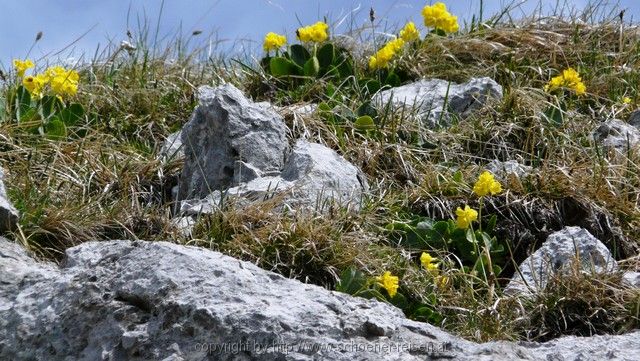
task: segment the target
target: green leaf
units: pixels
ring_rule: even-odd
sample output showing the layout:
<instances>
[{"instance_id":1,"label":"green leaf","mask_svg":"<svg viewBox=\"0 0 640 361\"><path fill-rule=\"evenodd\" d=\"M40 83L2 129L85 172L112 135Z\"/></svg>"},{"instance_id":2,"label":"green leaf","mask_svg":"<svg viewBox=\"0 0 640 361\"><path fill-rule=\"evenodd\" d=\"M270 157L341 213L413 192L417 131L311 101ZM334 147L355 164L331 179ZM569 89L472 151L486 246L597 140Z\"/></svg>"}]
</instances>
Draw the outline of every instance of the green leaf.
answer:
<instances>
[{"instance_id":1,"label":"green leaf","mask_svg":"<svg viewBox=\"0 0 640 361\"><path fill-rule=\"evenodd\" d=\"M549 123L555 126L559 127L563 125L564 121L564 115L562 109L559 108L554 106L551 106L545 110L543 114Z\"/></svg>"},{"instance_id":2,"label":"green leaf","mask_svg":"<svg viewBox=\"0 0 640 361\"><path fill-rule=\"evenodd\" d=\"M373 118L377 116L377 112L376 108L371 105L371 101L365 101L357 108L356 113L358 116L362 116L367 115Z\"/></svg>"},{"instance_id":3,"label":"green leaf","mask_svg":"<svg viewBox=\"0 0 640 361\"><path fill-rule=\"evenodd\" d=\"M380 90L381 86L380 82L378 80L372 79L364 79L359 82L364 91L366 96L369 97L373 96L374 94Z\"/></svg>"},{"instance_id":4,"label":"green leaf","mask_svg":"<svg viewBox=\"0 0 640 361\"><path fill-rule=\"evenodd\" d=\"M324 69L328 69L328 67L334 63L335 57L335 49L332 43L327 43L318 50L317 55L319 62L320 67Z\"/></svg>"},{"instance_id":5,"label":"green leaf","mask_svg":"<svg viewBox=\"0 0 640 361\"><path fill-rule=\"evenodd\" d=\"M58 109L60 109L64 106L60 99L54 96L49 95L45 95L41 100L41 104L42 114L45 120L48 119L56 113Z\"/></svg>"},{"instance_id":6,"label":"green leaf","mask_svg":"<svg viewBox=\"0 0 640 361\"><path fill-rule=\"evenodd\" d=\"M462 172L458 170L453 175L453 180L458 183L463 183L463 176Z\"/></svg>"},{"instance_id":7,"label":"green leaf","mask_svg":"<svg viewBox=\"0 0 640 361\"><path fill-rule=\"evenodd\" d=\"M0 123L6 121L5 117L8 115L7 112L6 102L5 98L0 97Z\"/></svg>"},{"instance_id":8,"label":"green leaf","mask_svg":"<svg viewBox=\"0 0 640 361\"><path fill-rule=\"evenodd\" d=\"M375 129L375 123L371 117L367 115L366 115L358 117L354 123L357 130L364 131L371 130Z\"/></svg>"},{"instance_id":9,"label":"green leaf","mask_svg":"<svg viewBox=\"0 0 640 361\"><path fill-rule=\"evenodd\" d=\"M266 56L262 58L259 63L261 67L264 71L269 71L270 69L270 62L271 58L270 56Z\"/></svg>"},{"instance_id":10,"label":"green leaf","mask_svg":"<svg viewBox=\"0 0 640 361\"><path fill-rule=\"evenodd\" d=\"M304 72L305 76L307 76L314 77L318 75L320 67L319 63L318 58L314 56L307 60L307 61L304 65Z\"/></svg>"},{"instance_id":11,"label":"green leaf","mask_svg":"<svg viewBox=\"0 0 640 361\"><path fill-rule=\"evenodd\" d=\"M290 56L292 61L299 66L303 67L307 61L311 58L311 55L307 49L303 46L299 44L295 44L290 46Z\"/></svg>"},{"instance_id":12,"label":"green leaf","mask_svg":"<svg viewBox=\"0 0 640 361\"><path fill-rule=\"evenodd\" d=\"M28 112L31 107L31 95L24 86L19 86L16 91L16 100L17 118L20 122L23 118L23 115Z\"/></svg>"},{"instance_id":13,"label":"green leaf","mask_svg":"<svg viewBox=\"0 0 640 361\"><path fill-rule=\"evenodd\" d=\"M336 291L342 292L347 294L354 295L363 290L367 283L367 279L364 274L353 267L344 270L341 274L340 280L336 286Z\"/></svg>"},{"instance_id":14,"label":"green leaf","mask_svg":"<svg viewBox=\"0 0 640 361\"><path fill-rule=\"evenodd\" d=\"M321 75L324 77L340 78L340 76L341 76L338 68L332 65L330 65L327 69L326 71L322 71Z\"/></svg>"},{"instance_id":15,"label":"green leaf","mask_svg":"<svg viewBox=\"0 0 640 361\"><path fill-rule=\"evenodd\" d=\"M340 49L335 52L335 58L333 64L337 69L340 75L340 77L345 78L356 75L355 74L353 65L353 61L349 53L346 49Z\"/></svg>"},{"instance_id":16,"label":"green leaf","mask_svg":"<svg viewBox=\"0 0 640 361\"><path fill-rule=\"evenodd\" d=\"M390 303L400 309L403 310L408 308L409 304L406 298L402 293L398 292L393 296L395 297L390 298Z\"/></svg>"},{"instance_id":17,"label":"green leaf","mask_svg":"<svg viewBox=\"0 0 640 361\"><path fill-rule=\"evenodd\" d=\"M61 120L55 117L45 124L44 129L45 133L49 138L58 140L66 138L66 128L64 124Z\"/></svg>"},{"instance_id":18,"label":"green leaf","mask_svg":"<svg viewBox=\"0 0 640 361\"><path fill-rule=\"evenodd\" d=\"M497 217L494 213L490 218L485 229L485 232L489 234L492 234L495 228L497 221Z\"/></svg>"},{"instance_id":19,"label":"green leaf","mask_svg":"<svg viewBox=\"0 0 640 361\"><path fill-rule=\"evenodd\" d=\"M74 103L69 106L65 108L60 112L59 117L66 126L73 126L77 124L79 120L83 119L84 113L84 109L81 104Z\"/></svg>"},{"instance_id":20,"label":"green leaf","mask_svg":"<svg viewBox=\"0 0 640 361\"><path fill-rule=\"evenodd\" d=\"M298 73L298 67L291 61L285 58L281 57L275 57L270 59L270 73L274 76L279 77L295 75Z\"/></svg>"},{"instance_id":21,"label":"green leaf","mask_svg":"<svg viewBox=\"0 0 640 361\"><path fill-rule=\"evenodd\" d=\"M385 80L385 84L390 86L392 87L396 87L400 86L401 82L401 80L400 78L395 72L391 71L387 76Z\"/></svg>"}]
</instances>

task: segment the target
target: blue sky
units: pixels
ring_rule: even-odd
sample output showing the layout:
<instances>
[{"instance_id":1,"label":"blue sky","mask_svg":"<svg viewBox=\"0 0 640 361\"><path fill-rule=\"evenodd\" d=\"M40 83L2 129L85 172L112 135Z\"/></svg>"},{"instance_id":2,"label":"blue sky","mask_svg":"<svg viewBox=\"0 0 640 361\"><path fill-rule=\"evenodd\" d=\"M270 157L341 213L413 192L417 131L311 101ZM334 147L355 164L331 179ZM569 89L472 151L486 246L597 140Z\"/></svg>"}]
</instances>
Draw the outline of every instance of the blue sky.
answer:
<instances>
[{"instance_id":1,"label":"blue sky","mask_svg":"<svg viewBox=\"0 0 640 361\"><path fill-rule=\"evenodd\" d=\"M259 45L264 34L270 31L285 33L292 39L299 24L309 24L321 19L326 15L337 27L334 31L339 33L353 26L360 26L368 22L369 7L374 7L382 24L399 24L409 20L421 23L420 8L433 1L403 0L366 0L360 1L338 0L165 0L160 14L162 0L0 0L0 62L5 69L12 58L25 58L38 31L43 31L43 37L34 47L29 56L35 60L45 58L51 61L60 58L67 58L72 51L76 58L84 54L84 60L90 60L98 47L102 49L111 42L117 44L126 39L126 30L137 31L139 21L148 24L150 33L154 34L159 19L158 40L167 40L179 32L189 34L196 29L204 32L195 39L203 45L210 39L223 40L222 49L233 52L260 52ZM505 4L521 1L525 3L511 13L515 19L527 15L541 3L545 12L552 10L556 0L485 0L485 15L493 14ZM478 14L480 0L444 0L451 12L463 19L470 19L472 14ZM619 0L620 7L629 9L627 19L640 17L640 6L631 6L640 0ZM579 8L583 7L589 0L559 1Z\"/></svg>"}]
</instances>

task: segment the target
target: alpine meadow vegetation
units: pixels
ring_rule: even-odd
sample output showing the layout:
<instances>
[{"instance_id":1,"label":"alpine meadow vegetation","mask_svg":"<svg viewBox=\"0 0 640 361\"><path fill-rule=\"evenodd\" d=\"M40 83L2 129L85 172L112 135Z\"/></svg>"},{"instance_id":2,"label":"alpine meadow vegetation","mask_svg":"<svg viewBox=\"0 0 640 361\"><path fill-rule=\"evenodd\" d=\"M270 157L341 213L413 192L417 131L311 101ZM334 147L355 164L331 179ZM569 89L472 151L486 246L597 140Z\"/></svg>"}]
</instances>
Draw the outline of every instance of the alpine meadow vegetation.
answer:
<instances>
[{"instance_id":1,"label":"alpine meadow vegetation","mask_svg":"<svg viewBox=\"0 0 640 361\"><path fill-rule=\"evenodd\" d=\"M592 132L604 119L625 119L640 106L640 26L627 20L619 9L601 6L516 19L517 1L489 18L480 13L467 20L450 12L444 3L425 4L412 19L395 26L359 10L351 16L371 20L361 25L340 26L326 18L280 34L269 31L259 42L257 55L230 57L212 55L206 41L198 48L199 32L180 37L159 50L146 26L129 33L127 41L104 50L89 61L69 64L53 60L15 59L0 75L0 164L5 170L8 196L21 214L18 229L9 236L44 258L60 260L66 248L91 240L125 239L166 240L209 248L251 262L282 275L360 297L373 298L393 304L414 320L430 323L471 340L545 340L562 335L622 333L640 326L640 292L620 285L620 273L593 279L578 272L552 281L547 290L531 300L511 297L501 292L522 261L552 232L566 225L593 225L624 269L640 270L640 152L631 145L621 153L595 143ZM331 147L363 170L371 187L359 213L334 208L327 215L279 213L272 201L241 209L230 206L197 219L192 236L186 237L171 218L175 204L170 191L178 183L182 160L156 157L165 139L186 122L197 103L197 86L232 83L256 101L267 101L281 108L293 138L304 137ZM455 83L474 77L492 77L504 88L504 98L490 101L465 119L455 119L449 128L425 129L404 111L376 108L371 100L376 93L424 78L436 78ZM493 160L516 160L536 170L531 177L497 176L485 167ZM316 103L312 115L301 117L286 109Z\"/></svg>"}]
</instances>

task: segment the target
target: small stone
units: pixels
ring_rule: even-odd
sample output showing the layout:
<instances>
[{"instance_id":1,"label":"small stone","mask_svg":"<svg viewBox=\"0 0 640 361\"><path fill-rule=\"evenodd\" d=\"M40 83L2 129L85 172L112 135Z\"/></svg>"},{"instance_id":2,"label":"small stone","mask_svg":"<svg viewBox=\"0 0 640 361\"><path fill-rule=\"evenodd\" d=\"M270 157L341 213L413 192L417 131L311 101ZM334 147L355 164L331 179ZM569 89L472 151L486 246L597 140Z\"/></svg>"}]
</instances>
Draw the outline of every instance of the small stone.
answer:
<instances>
[{"instance_id":1,"label":"small stone","mask_svg":"<svg viewBox=\"0 0 640 361\"><path fill-rule=\"evenodd\" d=\"M549 279L557 273L566 272L567 268L571 266L577 254L578 255L581 267L584 272L608 273L617 270L617 263L605 245L584 229L579 227L566 227L561 230L550 235L540 248L523 261L519 267L520 273L516 272L511 280L504 290L504 293L514 295L518 294L526 296L544 290Z\"/></svg>"},{"instance_id":2,"label":"small stone","mask_svg":"<svg viewBox=\"0 0 640 361\"><path fill-rule=\"evenodd\" d=\"M439 79L425 79L415 82L380 92L374 96L372 102L380 109L384 109L390 101L394 108L409 114L415 114L428 128L435 128L439 126L447 126L450 122L450 113L456 114L464 118L471 114L475 110L483 106L489 98L502 98L502 87L491 78L472 78L467 83L458 84Z\"/></svg>"},{"instance_id":3,"label":"small stone","mask_svg":"<svg viewBox=\"0 0 640 361\"><path fill-rule=\"evenodd\" d=\"M502 161L495 159L486 165L484 169L485 169L501 180L506 180L510 174L514 174L521 179L525 178L533 172L533 168L529 166L524 165L514 160Z\"/></svg>"},{"instance_id":4,"label":"small stone","mask_svg":"<svg viewBox=\"0 0 640 361\"><path fill-rule=\"evenodd\" d=\"M634 126L619 119L610 119L599 125L594 131L593 136L596 141L606 147L614 148L620 150L625 150L629 147L635 147L640 140L640 130Z\"/></svg>"}]
</instances>

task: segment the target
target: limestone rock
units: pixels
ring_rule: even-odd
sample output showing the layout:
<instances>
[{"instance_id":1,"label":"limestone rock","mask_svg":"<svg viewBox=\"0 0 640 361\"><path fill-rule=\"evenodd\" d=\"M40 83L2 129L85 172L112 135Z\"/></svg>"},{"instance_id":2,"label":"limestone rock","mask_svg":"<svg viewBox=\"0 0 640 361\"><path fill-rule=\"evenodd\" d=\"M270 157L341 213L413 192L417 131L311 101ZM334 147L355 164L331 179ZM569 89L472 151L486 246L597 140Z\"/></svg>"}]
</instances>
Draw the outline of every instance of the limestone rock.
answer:
<instances>
[{"instance_id":1,"label":"limestone rock","mask_svg":"<svg viewBox=\"0 0 640 361\"><path fill-rule=\"evenodd\" d=\"M8 198L4 184L4 172L2 168L0 168L0 234L13 230L16 227L19 215L17 211Z\"/></svg>"},{"instance_id":2,"label":"limestone rock","mask_svg":"<svg viewBox=\"0 0 640 361\"><path fill-rule=\"evenodd\" d=\"M186 200L182 202L181 209L182 213L194 215L204 213L210 213L220 208L226 198L232 200L236 206L242 206L280 196L283 204L293 210L300 209L321 210L332 202L337 202L340 206L358 209L364 193L369 189L366 179L360 170L331 149L320 144L299 140L289 156L282 173L273 176L257 177L239 185L223 191L215 191L202 200Z\"/></svg>"},{"instance_id":3,"label":"limestone rock","mask_svg":"<svg viewBox=\"0 0 640 361\"><path fill-rule=\"evenodd\" d=\"M164 162L172 160L180 159L184 157L184 153L183 146L181 138L181 131L178 131L171 134L167 137L160 150L159 154L159 158Z\"/></svg>"},{"instance_id":4,"label":"limestone rock","mask_svg":"<svg viewBox=\"0 0 640 361\"><path fill-rule=\"evenodd\" d=\"M628 122L631 125L637 128L639 128L640 126L640 109L636 109L638 110L633 111L629 117Z\"/></svg>"},{"instance_id":5,"label":"limestone rock","mask_svg":"<svg viewBox=\"0 0 640 361\"><path fill-rule=\"evenodd\" d=\"M640 288L640 272L638 272L628 271L623 274L623 278L622 279L623 283L629 286L633 287Z\"/></svg>"},{"instance_id":6,"label":"limestone rock","mask_svg":"<svg viewBox=\"0 0 640 361\"><path fill-rule=\"evenodd\" d=\"M640 141L640 130L635 126L618 119L610 119L599 125L595 130L593 134L596 141L604 146L624 151L629 147L635 147Z\"/></svg>"},{"instance_id":7,"label":"limestone rock","mask_svg":"<svg viewBox=\"0 0 640 361\"><path fill-rule=\"evenodd\" d=\"M247 180L246 174L238 177L235 173L240 169L251 169L260 175L268 175L281 172L289 148L287 140L287 128L281 116L267 103L255 103L245 97L240 90L229 83L215 88L203 86L199 90L199 104L189 121L182 129L181 138L185 155L185 164L181 177L178 195L179 200L205 197L215 190L230 188L237 185L238 180ZM242 162L243 167L238 166L238 161Z\"/></svg>"},{"instance_id":8,"label":"limestone rock","mask_svg":"<svg viewBox=\"0 0 640 361\"><path fill-rule=\"evenodd\" d=\"M523 261L519 267L521 275L516 272L510 282L504 290L505 294L516 294L529 295L544 289L549 279L558 272L564 272L566 267L570 267L577 254L582 270L586 272L606 273L617 270L617 263L605 245L584 229L579 227L566 227L561 230L550 235L540 248Z\"/></svg>"},{"instance_id":9,"label":"limestone rock","mask_svg":"<svg viewBox=\"0 0 640 361\"><path fill-rule=\"evenodd\" d=\"M525 178L533 172L533 168L529 166L524 165L514 160L502 161L495 159L486 165L484 169L490 172L499 179L503 180L507 179L510 174L514 174L521 179Z\"/></svg>"},{"instance_id":10,"label":"limestone rock","mask_svg":"<svg viewBox=\"0 0 640 361\"><path fill-rule=\"evenodd\" d=\"M473 111L483 106L489 97L502 98L502 87L490 78L473 78L466 83L458 84L439 79L425 79L398 87L383 91L374 96L373 103L382 110L390 101L394 108L401 109L408 114L414 114L419 118L430 128L449 125L450 113L457 114L464 118Z\"/></svg>"},{"instance_id":11,"label":"limestone rock","mask_svg":"<svg viewBox=\"0 0 640 361\"><path fill-rule=\"evenodd\" d=\"M640 331L620 336L566 337L544 343L495 342L476 344L451 335L431 325L406 319L400 310L388 304L354 297L292 280L216 252L163 242L126 241L88 242L67 250L65 259L60 266L36 261L17 245L0 237L0 360L134 360L292 360L404 360L449 359L464 360L634 360L640 351Z\"/></svg>"}]
</instances>

